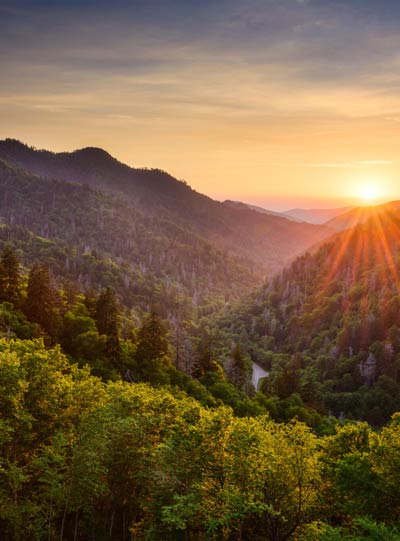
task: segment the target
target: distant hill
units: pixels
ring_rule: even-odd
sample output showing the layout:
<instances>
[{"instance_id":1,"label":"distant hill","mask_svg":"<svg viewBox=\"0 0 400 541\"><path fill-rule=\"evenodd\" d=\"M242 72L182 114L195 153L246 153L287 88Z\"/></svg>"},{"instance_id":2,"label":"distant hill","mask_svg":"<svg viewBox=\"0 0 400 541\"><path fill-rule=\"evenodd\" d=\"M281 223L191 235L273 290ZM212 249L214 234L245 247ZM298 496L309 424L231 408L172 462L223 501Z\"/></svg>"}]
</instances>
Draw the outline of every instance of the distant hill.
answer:
<instances>
[{"instance_id":1,"label":"distant hill","mask_svg":"<svg viewBox=\"0 0 400 541\"><path fill-rule=\"evenodd\" d=\"M313 245L328 237L332 232L329 228L318 225L297 223L278 216L262 214L250 209L237 209L216 201L195 191L184 182L178 180L167 173L156 169L135 169L119 162L102 149L94 148L87 148L68 153L54 153L44 150L38 150L13 139L0 140L0 158L42 177L89 185L106 192L123 194L127 203L145 216L165 220L180 228L188 229L219 248L235 256L244 258L259 266L261 272L273 273L280 269L289 261Z\"/></svg>"},{"instance_id":2,"label":"distant hill","mask_svg":"<svg viewBox=\"0 0 400 541\"><path fill-rule=\"evenodd\" d=\"M306 222L314 224L325 224L337 216L341 215L352 210L354 207L339 207L341 208L325 209L302 209L298 208L289 210L282 213L283 215L288 217L297 219Z\"/></svg>"},{"instance_id":3,"label":"distant hill","mask_svg":"<svg viewBox=\"0 0 400 541\"><path fill-rule=\"evenodd\" d=\"M400 208L400 201L395 201L387 203L381 205L360 207L353 209L335 217L326 223L327 226L337 231L341 231L363 223L372 218L378 218L380 214L389 210Z\"/></svg>"},{"instance_id":4,"label":"distant hill","mask_svg":"<svg viewBox=\"0 0 400 541\"><path fill-rule=\"evenodd\" d=\"M304 221L279 212L273 211L257 206L237 201L225 200L224 204L237 209L246 209L255 211L264 214L288 219L295 222L300 222Z\"/></svg>"}]
</instances>

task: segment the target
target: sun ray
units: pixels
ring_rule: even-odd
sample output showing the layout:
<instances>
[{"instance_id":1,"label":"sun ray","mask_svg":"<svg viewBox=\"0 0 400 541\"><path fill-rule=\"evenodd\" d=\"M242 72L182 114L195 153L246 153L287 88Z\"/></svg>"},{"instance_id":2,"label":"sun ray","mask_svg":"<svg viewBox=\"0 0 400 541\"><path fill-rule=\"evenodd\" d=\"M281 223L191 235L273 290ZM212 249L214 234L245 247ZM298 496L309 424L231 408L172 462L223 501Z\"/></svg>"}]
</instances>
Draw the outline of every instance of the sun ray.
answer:
<instances>
[{"instance_id":1,"label":"sun ray","mask_svg":"<svg viewBox=\"0 0 400 541\"><path fill-rule=\"evenodd\" d=\"M351 227L345 232L343 241L334 259L329 272L326 277L325 282L323 287L323 291L327 292L326 291L336 274L340 264L347 252L347 249L355 233L353 226L349 226ZM358 216L362 213L361 209L357 209L357 212L355 216L352 221L352 225L358 222Z\"/></svg>"},{"instance_id":2,"label":"sun ray","mask_svg":"<svg viewBox=\"0 0 400 541\"><path fill-rule=\"evenodd\" d=\"M400 294L400 277L393 256L392 252L390 248L385 229L382 222L382 217L380 213L376 213L374 217L375 224L379 232L379 239L383 248L382 252L394 281L395 286L398 294ZM392 223L388 225L395 227L395 225L392 221Z\"/></svg>"}]
</instances>

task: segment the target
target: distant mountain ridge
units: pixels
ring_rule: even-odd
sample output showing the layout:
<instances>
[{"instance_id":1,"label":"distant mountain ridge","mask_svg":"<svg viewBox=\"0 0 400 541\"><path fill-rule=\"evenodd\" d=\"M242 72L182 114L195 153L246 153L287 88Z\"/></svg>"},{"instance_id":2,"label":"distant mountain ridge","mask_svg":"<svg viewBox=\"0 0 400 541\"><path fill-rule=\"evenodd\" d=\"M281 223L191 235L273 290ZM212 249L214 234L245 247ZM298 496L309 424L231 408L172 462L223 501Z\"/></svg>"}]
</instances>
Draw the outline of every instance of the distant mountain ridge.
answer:
<instances>
[{"instance_id":1,"label":"distant mountain ridge","mask_svg":"<svg viewBox=\"0 0 400 541\"><path fill-rule=\"evenodd\" d=\"M328 222L336 217L341 215L352 210L355 207L338 207L340 208L322 209L305 209L299 208L291 209L282 213L284 215L288 217L294 218L306 222L316 224L323 224L327 225Z\"/></svg>"},{"instance_id":2,"label":"distant mountain ridge","mask_svg":"<svg viewBox=\"0 0 400 541\"><path fill-rule=\"evenodd\" d=\"M295 222L300 222L304 221L287 215L281 212L273 211L258 206L245 203L239 201L225 200L223 203L233 208L242 209L246 209L255 211L264 214L278 217L288 219Z\"/></svg>"},{"instance_id":3,"label":"distant mountain ridge","mask_svg":"<svg viewBox=\"0 0 400 541\"><path fill-rule=\"evenodd\" d=\"M317 225L328 225L329 221L334 219L334 218L345 214L354 210L354 207L344 207L324 209L306 209L298 208L280 212L274 211L258 206L238 201L227 200L223 203L233 208L253 210L262 214L263 214L285 218L291 221L305 223L309 223Z\"/></svg>"},{"instance_id":4,"label":"distant mountain ridge","mask_svg":"<svg viewBox=\"0 0 400 541\"><path fill-rule=\"evenodd\" d=\"M39 150L12 139L0 140L0 158L43 177L90 185L103 191L123 194L132 206L145 215L164 219L173 222L181 227L188 228L208 241L236 256L248 259L258 265L263 272L273 273L282 268L287 262L330 235L332 231L324 226L292 222L280 216L268 215L249 209L236 209L212 199L195 191L184 182L176 179L167 173L156 169L136 169L123 164L101 149L90 147L72 152L54 153L44 150Z\"/></svg>"}]
</instances>

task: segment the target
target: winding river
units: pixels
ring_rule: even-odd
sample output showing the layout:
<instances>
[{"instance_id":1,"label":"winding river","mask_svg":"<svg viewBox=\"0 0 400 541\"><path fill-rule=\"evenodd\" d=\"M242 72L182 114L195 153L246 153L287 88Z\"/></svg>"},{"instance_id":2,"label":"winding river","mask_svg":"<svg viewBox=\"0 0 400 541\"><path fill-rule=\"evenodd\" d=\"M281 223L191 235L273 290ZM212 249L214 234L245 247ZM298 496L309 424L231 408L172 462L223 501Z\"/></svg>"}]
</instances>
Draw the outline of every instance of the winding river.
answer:
<instances>
[{"instance_id":1,"label":"winding river","mask_svg":"<svg viewBox=\"0 0 400 541\"><path fill-rule=\"evenodd\" d=\"M260 380L261 379L268 376L270 374L269 373L256 363L253 363L252 378L252 383L257 391Z\"/></svg>"}]
</instances>

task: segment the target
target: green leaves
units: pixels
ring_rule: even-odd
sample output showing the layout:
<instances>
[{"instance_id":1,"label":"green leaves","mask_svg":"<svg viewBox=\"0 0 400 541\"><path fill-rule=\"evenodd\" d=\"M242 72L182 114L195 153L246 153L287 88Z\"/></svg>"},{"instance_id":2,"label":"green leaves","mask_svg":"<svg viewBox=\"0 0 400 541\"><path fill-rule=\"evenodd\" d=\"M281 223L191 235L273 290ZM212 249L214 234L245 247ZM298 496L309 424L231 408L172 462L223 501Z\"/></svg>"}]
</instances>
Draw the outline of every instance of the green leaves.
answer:
<instances>
[{"instance_id":1,"label":"green leaves","mask_svg":"<svg viewBox=\"0 0 400 541\"><path fill-rule=\"evenodd\" d=\"M51 337L54 342L60 331L61 323L61 319L59 310L60 306L60 300L59 293L55 285L54 280L47 266L45 265L36 264L31 270L28 278L27 295L25 306L25 312L30 321L38 323L45 332Z\"/></svg>"},{"instance_id":2,"label":"green leaves","mask_svg":"<svg viewBox=\"0 0 400 541\"><path fill-rule=\"evenodd\" d=\"M18 304L20 299L21 275L19 262L15 253L10 246L6 245L1 256L0 269L0 300L14 304Z\"/></svg>"},{"instance_id":3,"label":"green leaves","mask_svg":"<svg viewBox=\"0 0 400 541\"><path fill-rule=\"evenodd\" d=\"M227 407L207 408L182 393L175 397L167 389L118 381L105 384L90 374L88 369L71 365L58 348L45 349L40 341L0 341L0 532L9 541L55 539L91 538L93 530L99 538L122 541L133 538L171 541L194 538L203 541L240 539L244 541L325 541L398 540L400 448L400 424L397 417L377 435L365 424L344 425L333 436L318 438L301 422L278 424L265 417L239 418Z\"/></svg>"}]
</instances>

